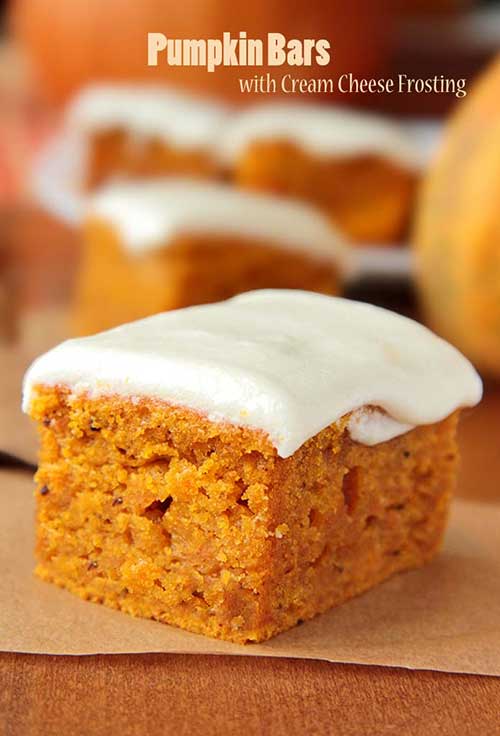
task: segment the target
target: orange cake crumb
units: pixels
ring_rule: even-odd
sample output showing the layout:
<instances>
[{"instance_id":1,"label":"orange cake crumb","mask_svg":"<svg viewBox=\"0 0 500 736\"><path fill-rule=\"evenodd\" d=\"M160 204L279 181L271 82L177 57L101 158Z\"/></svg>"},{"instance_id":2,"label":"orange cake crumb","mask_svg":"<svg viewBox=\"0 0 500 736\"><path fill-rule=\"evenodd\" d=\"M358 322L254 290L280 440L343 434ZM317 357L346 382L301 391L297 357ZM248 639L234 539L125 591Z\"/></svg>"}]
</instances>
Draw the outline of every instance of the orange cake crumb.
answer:
<instances>
[{"instance_id":1,"label":"orange cake crumb","mask_svg":"<svg viewBox=\"0 0 500 736\"><path fill-rule=\"evenodd\" d=\"M120 129L113 129L93 133L89 140L89 151L86 175L86 187L91 190L115 177L147 178L174 175L180 175L204 178L214 178L218 176L217 166L209 149L186 149L171 145L158 138L137 139L132 132Z\"/></svg>"},{"instance_id":2,"label":"orange cake crumb","mask_svg":"<svg viewBox=\"0 0 500 736\"><path fill-rule=\"evenodd\" d=\"M274 141L257 141L248 145L234 165L234 175L236 183L243 187L296 197L319 207L349 236L353 243L373 244L398 243L407 234L418 178L415 172L389 160L373 154L359 154L355 156L317 157L291 143Z\"/></svg>"},{"instance_id":3,"label":"orange cake crumb","mask_svg":"<svg viewBox=\"0 0 500 736\"><path fill-rule=\"evenodd\" d=\"M37 385L30 404L30 414L39 422L42 443L37 483L37 574L91 601L207 635L240 643L264 640L362 592L399 571L422 565L433 557L441 541L454 480L457 455L455 436L458 411L440 423L421 427L370 448L352 441L346 428L349 414L315 435L289 457L280 457L264 432L209 420L196 412L150 398L73 395L66 387Z\"/></svg>"},{"instance_id":4,"label":"orange cake crumb","mask_svg":"<svg viewBox=\"0 0 500 736\"><path fill-rule=\"evenodd\" d=\"M244 292L261 289L298 289L333 295L340 291L340 283L346 272L346 251L342 237L325 216L314 208L292 200L246 192L223 185L180 178L136 182L115 182L103 188L90 200L84 228L84 245L74 304L74 326L77 333L88 334L161 312L220 301Z\"/></svg>"},{"instance_id":5,"label":"orange cake crumb","mask_svg":"<svg viewBox=\"0 0 500 736\"><path fill-rule=\"evenodd\" d=\"M106 223L95 220L88 222L86 230L86 244L77 284L73 313L74 333L83 335L90 334L160 312L201 304L215 302L253 289L268 288L282 288L303 289L333 295L339 292L339 274L336 265L298 253L289 252L273 245L249 241L241 238L184 236L178 237L165 248L159 248L134 256L126 252L113 228Z\"/></svg>"}]
</instances>

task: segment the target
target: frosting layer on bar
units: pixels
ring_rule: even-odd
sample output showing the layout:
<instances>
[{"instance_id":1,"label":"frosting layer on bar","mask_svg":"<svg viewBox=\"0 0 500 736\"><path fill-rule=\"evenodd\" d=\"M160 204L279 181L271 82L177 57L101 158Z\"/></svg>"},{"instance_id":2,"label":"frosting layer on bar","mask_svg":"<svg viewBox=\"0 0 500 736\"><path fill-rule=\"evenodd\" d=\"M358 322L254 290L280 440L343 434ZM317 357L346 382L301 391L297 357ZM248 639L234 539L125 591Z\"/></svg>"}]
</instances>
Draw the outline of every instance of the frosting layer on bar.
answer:
<instances>
[{"instance_id":1,"label":"frosting layer on bar","mask_svg":"<svg viewBox=\"0 0 500 736\"><path fill-rule=\"evenodd\" d=\"M199 411L214 421L224 421L264 431L270 438L282 458L292 455L304 442L346 414L370 406L380 407L393 421L389 435L394 436L394 421L400 425L395 434L401 434L413 426L438 422L458 408L475 405L482 396L481 380L472 365L457 350L416 322L371 305L301 291L265 290L246 293L224 302L164 313L93 336L66 341L35 361L25 376L23 407L28 413L33 392L37 385L64 385L75 393L85 392L92 396L116 394L128 397L150 397ZM389 439L387 423L378 421L376 411L374 423L353 429L354 439L370 444Z\"/></svg>"},{"instance_id":2,"label":"frosting layer on bar","mask_svg":"<svg viewBox=\"0 0 500 736\"><path fill-rule=\"evenodd\" d=\"M74 101L69 109L67 117L68 124L73 128L89 133L115 129L124 129L138 136L151 136L183 148L207 148L211 146L215 136L226 119L226 109L221 105L175 92L164 87L151 85L103 85L87 87Z\"/></svg>"},{"instance_id":3,"label":"frosting layer on bar","mask_svg":"<svg viewBox=\"0 0 500 736\"><path fill-rule=\"evenodd\" d=\"M347 260L348 256L341 236L327 217L314 208L298 201L239 190L222 184L177 178L167 178L142 182L116 182L105 186L91 199L87 209L87 217L107 220L120 235L123 245L131 252L140 252L166 246L174 237L184 235L200 235L231 236L254 239L335 262Z\"/></svg>"},{"instance_id":4,"label":"frosting layer on bar","mask_svg":"<svg viewBox=\"0 0 500 736\"><path fill-rule=\"evenodd\" d=\"M421 169L421 158L412 143L398 126L382 117L357 111L318 105L290 103L259 104L229 118L218 143L218 158L227 165L231 165L249 145L258 141L271 141L290 142L314 155L344 157L362 155L378 155L410 168Z\"/></svg>"}]
</instances>

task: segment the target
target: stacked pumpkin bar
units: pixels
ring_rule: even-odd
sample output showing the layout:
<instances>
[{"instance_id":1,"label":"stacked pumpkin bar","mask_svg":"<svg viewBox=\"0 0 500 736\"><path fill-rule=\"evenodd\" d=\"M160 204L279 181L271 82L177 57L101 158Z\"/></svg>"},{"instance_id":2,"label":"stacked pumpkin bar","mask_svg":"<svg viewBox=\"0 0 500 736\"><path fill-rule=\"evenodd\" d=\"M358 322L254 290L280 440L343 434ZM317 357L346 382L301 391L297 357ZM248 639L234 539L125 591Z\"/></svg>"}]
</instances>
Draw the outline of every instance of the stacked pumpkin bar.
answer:
<instances>
[{"instance_id":1,"label":"stacked pumpkin bar","mask_svg":"<svg viewBox=\"0 0 500 736\"><path fill-rule=\"evenodd\" d=\"M309 104L270 103L253 106L238 112L207 100L190 97L159 86L114 84L89 87L75 100L68 113L68 126L71 131L83 134L87 142L86 184L91 189L113 177L149 178L153 176L178 175L226 180L241 188L291 197L317 207L333 220L353 243L387 244L400 242L407 232L421 170L421 162L413 144L398 125L382 117L332 106Z\"/></svg>"},{"instance_id":2,"label":"stacked pumpkin bar","mask_svg":"<svg viewBox=\"0 0 500 736\"><path fill-rule=\"evenodd\" d=\"M85 184L88 189L93 189L111 178L122 176L138 178L169 174L202 177L217 177L218 166L213 153L213 141L220 130L228 112L223 106L187 96L163 86L147 85L102 84L88 87L74 100L67 113L67 128L86 138Z\"/></svg>"},{"instance_id":3,"label":"stacked pumpkin bar","mask_svg":"<svg viewBox=\"0 0 500 736\"><path fill-rule=\"evenodd\" d=\"M467 359L419 324L376 307L306 292L279 290L247 293L225 302L165 313L88 338L68 341L38 359L26 374L23 407L39 424L41 439L37 525L37 574L87 599L204 634L241 643L264 640L372 587L394 573L429 562L440 546L455 476L457 453L455 434L459 409L479 402L482 383Z\"/></svg>"},{"instance_id":4,"label":"stacked pumpkin bar","mask_svg":"<svg viewBox=\"0 0 500 736\"><path fill-rule=\"evenodd\" d=\"M378 116L326 105L273 103L251 107L237 114L226 124L225 133L218 142L218 159L238 186L297 198L316 206L328 215L354 244L399 244L407 233L422 164L415 147L398 125Z\"/></svg>"},{"instance_id":5,"label":"stacked pumpkin bar","mask_svg":"<svg viewBox=\"0 0 500 736\"><path fill-rule=\"evenodd\" d=\"M220 183L171 178L138 182L112 183L100 189L89 201L84 236L84 251L77 285L74 312L74 329L77 334L88 334L158 312L220 300L242 292L262 288L298 288L330 294L337 294L349 266L343 239L324 215L308 205L271 196L237 190Z\"/></svg>"}]
</instances>

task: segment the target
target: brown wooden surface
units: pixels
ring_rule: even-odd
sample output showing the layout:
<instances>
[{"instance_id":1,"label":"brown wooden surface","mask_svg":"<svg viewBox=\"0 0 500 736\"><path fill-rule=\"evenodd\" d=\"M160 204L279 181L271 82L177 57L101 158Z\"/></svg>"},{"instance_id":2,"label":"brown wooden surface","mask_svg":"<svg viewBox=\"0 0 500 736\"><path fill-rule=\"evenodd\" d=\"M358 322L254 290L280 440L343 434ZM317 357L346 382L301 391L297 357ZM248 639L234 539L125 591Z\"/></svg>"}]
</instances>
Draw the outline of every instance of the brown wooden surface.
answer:
<instances>
[{"instance_id":1,"label":"brown wooden surface","mask_svg":"<svg viewBox=\"0 0 500 736\"><path fill-rule=\"evenodd\" d=\"M500 724L498 720L500 685L499 679L369 667L360 667L313 662L225 657L221 658L160 655L146 655L80 658L4 655L0 661L0 710L3 722L2 736L33 734L38 736L101 735L117 734L124 736L171 734L178 736L248 734L374 736L381 734L396 736L422 734L426 736L498 736Z\"/></svg>"},{"instance_id":2,"label":"brown wooden surface","mask_svg":"<svg viewBox=\"0 0 500 736\"><path fill-rule=\"evenodd\" d=\"M290 660L159 655L64 657L0 654L0 736L5 736L128 735L197 734L314 734L422 736L498 736L500 732L500 679L496 678ZM458 492L461 496L500 504L500 442L497 435L500 416L500 386L489 383L483 404L463 417L461 432L463 462ZM20 302L39 302L38 290Z\"/></svg>"}]
</instances>

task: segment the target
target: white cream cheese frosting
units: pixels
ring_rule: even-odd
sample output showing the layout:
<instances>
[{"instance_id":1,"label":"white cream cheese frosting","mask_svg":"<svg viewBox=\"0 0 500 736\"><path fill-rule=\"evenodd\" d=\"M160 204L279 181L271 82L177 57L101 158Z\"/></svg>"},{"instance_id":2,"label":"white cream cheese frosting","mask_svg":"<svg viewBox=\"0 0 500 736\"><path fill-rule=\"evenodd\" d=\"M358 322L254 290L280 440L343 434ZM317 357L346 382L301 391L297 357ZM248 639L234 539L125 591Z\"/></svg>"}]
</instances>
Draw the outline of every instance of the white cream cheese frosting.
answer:
<instances>
[{"instance_id":1,"label":"white cream cheese frosting","mask_svg":"<svg viewBox=\"0 0 500 736\"><path fill-rule=\"evenodd\" d=\"M354 410L349 419L348 426L348 430L352 439L356 442L370 446L375 445L406 433L414 428L415 425L398 422L390 416L377 408L369 407Z\"/></svg>"},{"instance_id":2,"label":"white cream cheese frosting","mask_svg":"<svg viewBox=\"0 0 500 736\"><path fill-rule=\"evenodd\" d=\"M304 442L346 414L372 405L381 408L399 425L399 434L414 426L438 422L458 408L476 405L482 396L482 383L472 364L453 347L416 322L375 306L301 291L267 290L246 293L224 302L163 313L89 337L66 341L36 360L25 375L23 407L27 413L36 385L67 385L75 394L151 397L201 412L213 421L224 421L265 431L281 457L291 456ZM350 424L355 438L375 444L389 438L383 422L359 429L362 424Z\"/></svg>"},{"instance_id":3,"label":"white cream cheese frosting","mask_svg":"<svg viewBox=\"0 0 500 736\"><path fill-rule=\"evenodd\" d=\"M89 133L98 132L117 128L124 129L139 137L151 136L183 148L210 148L216 135L226 119L227 111L225 107L217 103L198 98L191 97L161 86L147 85L101 84L88 87L70 105L67 115L67 125L72 129Z\"/></svg>"},{"instance_id":4,"label":"white cream cheese frosting","mask_svg":"<svg viewBox=\"0 0 500 736\"><path fill-rule=\"evenodd\" d=\"M184 149L199 148L209 150L212 156L226 166L232 165L246 148L255 141L283 140L291 142L314 155L346 157L367 154L377 154L409 168L422 169L422 153L398 124L384 117L356 110L326 105L279 102L255 105L237 112L216 101L188 95L168 87L157 85L116 83L91 85L83 90L71 103L66 114L66 122L69 129L86 134L116 129L125 129L138 138L154 137Z\"/></svg>"},{"instance_id":5,"label":"white cream cheese frosting","mask_svg":"<svg viewBox=\"0 0 500 736\"><path fill-rule=\"evenodd\" d=\"M313 155L325 157L331 156L344 157L367 154L377 154L409 168L421 169L421 154L398 125L380 116L343 108L321 105L277 102L272 104L262 104L246 109L227 120L217 144L217 156L225 166L231 166L250 144L260 141L289 141Z\"/></svg>"},{"instance_id":6,"label":"white cream cheese frosting","mask_svg":"<svg viewBox=\"0 0 500 736\"><path fill-rule=\"evenodd\" d=\"M347 266L349 254L342 237L326 216L313 207L298 201L236 189L223 184L176 178L168 178L137 182L116 182L106 185L91 198L87 207L87 217L107 221L119 235L124 247L134 254L166 246L177 236L192 235L236 236L275 244L285 249L298 251Z\"/></svg>"}]
</instances>

